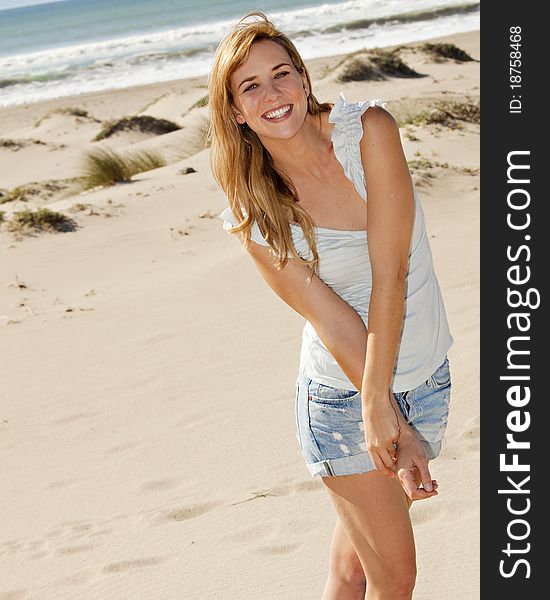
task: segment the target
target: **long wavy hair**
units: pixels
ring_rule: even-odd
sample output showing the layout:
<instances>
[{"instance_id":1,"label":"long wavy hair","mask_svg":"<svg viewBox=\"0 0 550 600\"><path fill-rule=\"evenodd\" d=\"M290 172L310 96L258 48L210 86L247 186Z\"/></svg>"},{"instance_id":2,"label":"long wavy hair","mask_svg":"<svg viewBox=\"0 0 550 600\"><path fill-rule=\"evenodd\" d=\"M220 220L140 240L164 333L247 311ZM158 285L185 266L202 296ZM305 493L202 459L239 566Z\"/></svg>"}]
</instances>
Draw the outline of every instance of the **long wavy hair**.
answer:
<instances>
[{"instance_id":1,"label":"long wavy hair","mask_svg":"<svg viewBox=\"0 0 550 600\"><path fill-rule=\"evenodd\" d=\"M316 248L313 221L307 212L299 205L297 193L289 178L275 168L273 159L256 134L245 124L240 126L235 120L232 108L233 98L230 86L230 76L248 57L252 44L260 40L270 40L282 46L287 52L298 72L306 76L310 92L307 109L309 114L318 115L331 109L333 103L320 103L313 94L309 72L295 46L287 36L277 29L263 12L251 12L242 17L220 44L215 53L208 83L210 114L209 141L211 145L210 162L214 177L227 196L230 208L239 223L228 231L239 235L241 242L248 248L253 224L256 223L276 258L275 267L282 270L287 262L287 254L309 265L314 273L318 272L319 257ZM292 241L291 222L300 225L311 250L312 258L305 259L298 255Z\"/></svg>"}]
</instances>

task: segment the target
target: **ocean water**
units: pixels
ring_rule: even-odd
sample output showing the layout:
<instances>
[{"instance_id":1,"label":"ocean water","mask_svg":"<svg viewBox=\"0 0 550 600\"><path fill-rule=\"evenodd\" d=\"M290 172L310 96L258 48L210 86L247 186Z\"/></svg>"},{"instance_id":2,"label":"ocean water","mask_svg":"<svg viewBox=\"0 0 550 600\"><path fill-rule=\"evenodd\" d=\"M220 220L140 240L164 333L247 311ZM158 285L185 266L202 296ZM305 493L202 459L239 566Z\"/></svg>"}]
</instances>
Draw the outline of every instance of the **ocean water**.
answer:
<instances>
[{"instance_id":1,"label":"ocean water","mask_svg":"<svg viewBox=\"0 0 550 600\"><path fill-rule=\"evenodd\" d=\"M479 28L480 3L462 0L276 0L99 0L66 0L57 2L0 11L0 107L91 92L165 81L206 74L209 70L214 49L236 20L250 10L260 10L268 14L292 39L305 59L341 54L365 48L410 42Z\"/></svg>"}]
</instances>

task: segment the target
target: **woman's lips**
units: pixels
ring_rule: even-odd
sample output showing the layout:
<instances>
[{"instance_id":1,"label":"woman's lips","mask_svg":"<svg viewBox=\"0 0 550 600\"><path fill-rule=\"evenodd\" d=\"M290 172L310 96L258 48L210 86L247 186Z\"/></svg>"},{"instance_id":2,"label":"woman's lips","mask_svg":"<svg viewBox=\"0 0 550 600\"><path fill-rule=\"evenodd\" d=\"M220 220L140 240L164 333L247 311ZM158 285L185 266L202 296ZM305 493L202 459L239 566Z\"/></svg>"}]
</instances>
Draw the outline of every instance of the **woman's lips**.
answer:
<instances>
[{"instance_id":1,"label":"woman's lips","mask_svg":"<svg viewBox=\"0 0 550 600\"><path fill-rule=\"evenodd\" d=\"M293 105L287 104L277 109L268 111L262 115L262 118L269 122L280 122L284 120L289 117L292 112ZM267 115L280 111L286 107L290 107L281 116L268 118Z\"/></svg>"}]
</instances>

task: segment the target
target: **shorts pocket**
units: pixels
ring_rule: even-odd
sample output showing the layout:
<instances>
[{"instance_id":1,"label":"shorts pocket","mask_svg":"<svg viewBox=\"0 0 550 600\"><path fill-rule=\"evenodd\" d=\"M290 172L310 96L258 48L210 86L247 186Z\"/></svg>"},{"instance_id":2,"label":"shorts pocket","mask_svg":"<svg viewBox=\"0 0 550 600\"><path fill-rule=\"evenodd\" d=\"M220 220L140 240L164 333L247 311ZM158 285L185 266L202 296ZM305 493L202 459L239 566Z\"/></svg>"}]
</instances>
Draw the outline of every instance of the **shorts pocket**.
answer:
<instances>
[{"instance_id":1,"label":"shorts pocket","mask_svg":"<svg viewBox=\"0 0 550 600\"><path fill-rule=\"evenodd\" d=\"M417 390L409 390L407 391L394 393L394 397L402 414L407 422L409 423L420 414L419 406L414 402L414 392Z\"/></svg>"},{"instance_id":2,"label":"shorts pocket","mask_svg":"<svg viewBox=\"0 0 550 600\"><path fill-rule=\"evenodd\" d=\"M360 392L356 390L348 390L334 387L311 380L308 386L308 400L317 404L334 405L339 405L348 403L360 397Z\"/></svg>"},{"instance_id":3,"label":"shorts pocket","mask_svg":"<svg viewBox=\"0 0 550 600\"><path fill-rule=\"evenodd\" d=\"M432 374L427 383L433 388L436 389L445 388L451 384L451 377L448 358L446 357L444 361L440 367Z\"/></svg>"}]
</instances>

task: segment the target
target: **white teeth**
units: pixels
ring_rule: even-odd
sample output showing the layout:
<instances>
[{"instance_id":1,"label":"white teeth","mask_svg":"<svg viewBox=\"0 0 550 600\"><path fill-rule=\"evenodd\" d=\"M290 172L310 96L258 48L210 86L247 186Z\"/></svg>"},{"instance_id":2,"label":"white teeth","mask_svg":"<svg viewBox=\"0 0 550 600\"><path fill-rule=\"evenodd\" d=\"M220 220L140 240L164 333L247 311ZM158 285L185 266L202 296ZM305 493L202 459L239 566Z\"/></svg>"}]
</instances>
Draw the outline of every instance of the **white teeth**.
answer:
<instances>
[{"instance_id":1,"label":"white teeth","mask_svg":"<svg viewBox=\"0 0 550 600\"><path fill-rule=\"evenodd\" d=\"M288 112L292 106L288 105L284 107L275 111L270 112L265 114L265 117L269 119L278 118L282 116Z\"/></svg>"}]
</instances>

